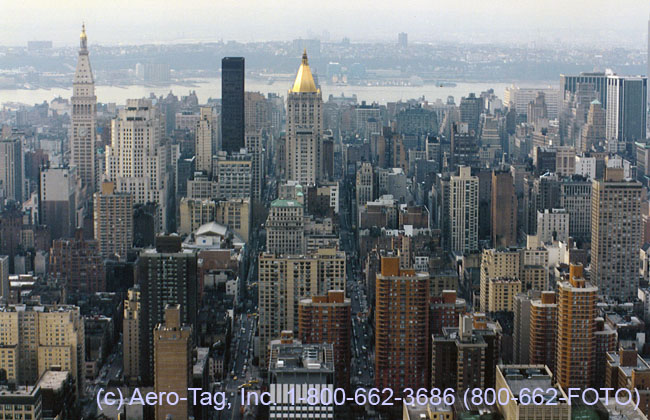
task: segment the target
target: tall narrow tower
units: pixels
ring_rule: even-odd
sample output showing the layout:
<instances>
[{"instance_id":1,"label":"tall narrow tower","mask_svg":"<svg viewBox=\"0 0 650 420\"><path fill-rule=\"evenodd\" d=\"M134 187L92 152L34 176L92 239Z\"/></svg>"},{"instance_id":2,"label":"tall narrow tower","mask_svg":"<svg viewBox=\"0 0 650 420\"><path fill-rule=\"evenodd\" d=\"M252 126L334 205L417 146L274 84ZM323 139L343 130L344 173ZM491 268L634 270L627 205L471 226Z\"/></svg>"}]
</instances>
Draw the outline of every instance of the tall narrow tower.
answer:
<instances>
[{"instance_id":1,"label":"tall narrow tower","mask_svg":"<svg viewBox=\"0 0 650 420\"><path fill-rule=\"evenodd\" d=\"M95 172L95 144L96 122L96 104L97 100L95 95L94 82L87 46L87 38L84 24L80 37L80 47L77 65L73 81L73 95L71 99L72 108L70 134L71 164L77 167L77 172L82 182L82 186L87 188L88 193L92 193L96 189Z\"/></svg>"},{"instance_id":2,"label":"tall narrow tower","mask_svg":"<svg viewBox=\"0 0 650 420\"><path fill-rule=\"evenodd\" d=\"M297 74L294 85L288 93L287 106L287 125L286 162L287 168L286 179L293 180L305 186L316 183L318 179L322 177L322 155L321 151L322 135L323 104L321 91L316 85L309 65L306 50L302 57L302 62Z\"/></svg>"}]
</instances>

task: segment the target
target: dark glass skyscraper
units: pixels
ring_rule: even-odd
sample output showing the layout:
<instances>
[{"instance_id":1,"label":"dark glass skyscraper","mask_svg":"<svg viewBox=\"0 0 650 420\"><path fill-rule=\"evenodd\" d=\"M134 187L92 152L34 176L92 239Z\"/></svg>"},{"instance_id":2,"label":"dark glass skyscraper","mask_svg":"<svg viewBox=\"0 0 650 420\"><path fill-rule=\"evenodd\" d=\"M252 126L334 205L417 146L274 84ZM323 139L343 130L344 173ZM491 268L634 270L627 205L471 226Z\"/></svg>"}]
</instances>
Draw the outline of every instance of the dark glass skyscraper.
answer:
<instances>
[{"instance_id":1,"label":"dark glass skyscraper","mask_svg":"<svg viewBox=\"0 0 650 420\"><path fill-rule=\"evenodd\" d=\"M222 106L221 119L222 141L222 150L231 153L239 150L245 146L244 135L245 119L244 110L245 106L244 101L244 97L245 61L243 57L224 57L222 60Z\"/></svg>"}]
</instances>

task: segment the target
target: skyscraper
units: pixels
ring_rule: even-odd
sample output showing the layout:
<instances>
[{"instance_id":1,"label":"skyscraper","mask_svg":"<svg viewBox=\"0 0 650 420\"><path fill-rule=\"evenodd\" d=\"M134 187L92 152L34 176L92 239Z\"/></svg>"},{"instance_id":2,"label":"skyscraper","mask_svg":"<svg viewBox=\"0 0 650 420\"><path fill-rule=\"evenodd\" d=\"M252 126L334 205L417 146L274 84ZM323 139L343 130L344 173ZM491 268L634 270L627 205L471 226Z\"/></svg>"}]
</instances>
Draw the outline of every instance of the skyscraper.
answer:
<instances>
[{"instance_id":1,"label":"skyscraper","mask_svg":"<svg viewBox=\"0 0 650 420\"><path fill-rule=\"evenodd\" d=\"M154 389L157 394L174 392L180 397L176 404L168 404L164 403L155 405L155 420L173 419L184 420L189 419L192 405L189 388L192 383L192 327L181 322L181 310L180 305L169 305L165 306L164 322L157 325L154 332Z\"/></svg>"},{"instance_id":2,"label":"skyscraper","mask_svg":"<svg viewBox=\"0 0 650 420\"><path fill-rule=\"evenodd\" d=\"M76 225L75 221L76 199L77 185L76 168L45 168L41 170L40 177L40 211L41 223L49 227L52 239L69 238L73 236Z\"/></svg>"},{"instance_id":3,"label":"skyscraper","mask_svg":"<svg viewBox=\"0 0 650 420\"><path fill-rule=\"evenodd\" d=\"M556 358L556 379L562 388L576 387L583 388L590 386L593 379L594 364L595 358L596 305L598 289L583 278L582 265L571 265L569 281L563 281L558 284L557 313Z\"/></svg>"},{"instance_id":4,"label":"skyscraper","mask_svg":"<svg viewBox=\"0 0 650 420\"><path fill-rule=\"evenodd\" d=\"M429 332L429 295L429 274L424 272L416 272L412 269L400 269L400 256L387 256L380 259L381 270L376 279L375 353L375 386L380 389L391 388L397 392L409 387L414 389L428 386Z\"/></svg>"},{"instance_id":5,"label":"skyscraper","mask_svg":"<svg viewBox=\"0 0 650 420\"><path fill-rule=\"evenodd\" d=\"M140 333L142 320L141 316L140 293L138 285L129 289L127 297L124 301L123 320L123 361L124 377L126 381L137 383L141 374L141 360L140 362L141 340Z\"/></svg>"},{"instance_id":6,"label":"skyscraper","mask_svg":"<svg viewBox=\"0 0 650 420\"><path fill-rule=\"evenodd\" d=\"M71 166L76 166L82 185L90 194L96 189L95 172L95 147L96 125L96 107L97 99L95 95L93 75L89 60L85 25L82 25L82 31L80 37L80 47L76 70L73 81L73 94L71 100L72 109L70 131Z\"/></svg>"},{"instance_id":7,"label":"skyscraper","mask_svg":"<svg viewBox=\"0 0 650 420\"><path fill-rule=\"evenodd\" d=\"M315 184L322 177L322 155L321 150L322 144L323 126L322 93L314 81L305 51L302 57L302 61L293 86L288 93L287 104L286 164L287 168L286 175L286 180L293 180L303 185Z\"/></svg>"},{"instance_id":8,"label":"skyscraper","mask_svg":"<svg viewBox=\"0 0 650 420\"><path fill-rule=\"evenodd\" d=\"M111 133L111 145L106 148L106 180L115 182L115 192L132 193L134 204L144 204L152 202L158 203L157 214L162 229L167 229L169 205L168 200L171 193L170 171L171 161L171 154L169 144L164 140L163 131L164 123L159 109L155 107L150 99L128 99L125 109L120 109L117 118L112 120Z\"/></svg>"},{"instance_id":9,"label":"skyscraper","mask_svg":"<svg viewBox=\"0 0 650 420\"><path fill-rule=\"evenodd\" d=\"M245 59L242 57L224 57L222 60L222 99L221 126L222 150L229 153L238 151L245 146L244 138L245 126Z\"/></svg>"},{"instance_id":10,"label":"skyscraper","mask_svg":"<svg viewBox=\"0 0 650 420\"><path fill-rule=\"evenodd\" d=\"M477 176L472 176L470 167L463 166L459 168L459 175L450 177L449 192L450 246L450 251L461 254L478 250L478 190L479 184Z\"/></svg>"},{"instance_id":11,"label":"skyscraper","mask_svg":"<svg viewBox=\"0 0 650 420\"><path fill-rule=\"evenodd\" d=\"M195 148L196 162L196 170L205 172L210 178L213 172L212 161L215 154L216 138L216 118L211 107L201 107L200 114L200 119L197 125L195 136L196 136Z\"/></svg>"},{"instance_id":12,"label":"skyscraper","mask_svg":"<svg viewBox=\"0 0 650 420\"><path fill-rule=\"evenodd\" d=\"M498 171L496 170L492 172L491 201L491 213L492 243L495 248L512 246L517 244L517 197L514 188L514 180L509 170Z\"/></svg>"},{"instance_id":13,"label":"skyscraper","mask_svg":"<svg viewBox=\"0 0 650 420\"><path fill-rule=\"evenodd\" d=\"M633 145L635 141L643 141L646 137L647 80L646 76L626 76L608 75L607 80L606 132L607 142L614 141L628 145Z\"/></svg>"},{"instance_id":14,"label":"skyscraper","mask_svg":"<svg viewBox=\"0 0 650 420\"><path fill-rule=\"evenodd\" d=\"M115 191L115 182L104 182L101 187L101 192L94 193L94 237L98 241L100 252L103 258L116 257L122 261L126 260L127 252L133 247L133 196L129 193L119 193Z\"/></svg>"},{"instance_id":15,"label":"skyscraper","mask_svg":"<svg viewBox=\"0 0 650 420\"><path fill-rule=\"evenodd\" d=\"M266 251L278 255L304 254L305 250L304 219L304 209L302 204L296 200L277 199L271 203L266 224L267 231L266 246Z\"/></svg>"},{"instance_id":16,"label":"skyscraper","mask_svg":"<svg viewBox=\"0 0 650 420\"><path fill-rule=\"evenodd\" d=\"M154 362L153 358L154 344L153 330L156 325L164 320L165 307L169 304L174 305L179 304L181 308L181 322L190 325L196 325L198 288L197 273L197 257L195 253L173 252L164 252L170 250L159 248L159 250L149 249L142 251L138 259L136 267L136 280L140 287L141 329L140 337L141 347L140 355L141 361L141 375L144 383L151 383L153 379Z\"/></svg>"},{"instance_id":17,"label":"skyscraper","mask_svg":"<svg viewBox=\"0 0 650 420\"><path fill-rule=\"evenodd\" d=\"M82 230L77 230L74 238L54 240L50 249L49 276L50 280L58 280L64 285L67 292L72 294L80 292L91 293L106 291L105 284L105 274L103 260L100 254L98 242L94 240L84 240Z\"/></svg>"},{"instance_id":18,"label":"skyscraper","mask_svg":"<svg viewBox=\"0 0 650 420\"><path fill-rule=\"evenodd\" d=\"M259 256L259 292L258 303L259 307L260 349L260 357L262 361L266 361L268 343L279 337L283 330L298 331L299 311L300 300L315 295L325 295L330 290L346 290L346 260L345 253L334 249L321 248L315 253L306 256L302 255L280 256L264 253Z\"/></svg>"},{"instance_id":19,"label":"skyscraper","mask_svg":"<svg viewBox=\"0 0 650 420\"><path fill-rule=\"evenodd\" d=\"M25 193L25 189L24 185L25 181L24 160L22 142L21 136L12 136L0 140L0 200L9 199L22 203Z\"/></svg>"},{"instance_id":20,"label":"skyscraper","mask_svg":"<svg viewBox=\"0 0 650 420\"><path fill-rule=\"evenodd\" d=\"M468 124L470 134L478 136L479 121L483 106L483 99L480 97L476 97L475 93L470 93L468 97L461 98L460 107L460 121Z\"/></svg>"},{"instance_id":21,"label":"skyscraper","mask_svg":"<svg viewBox=\"0 0 650 420\"><path fill-rule=\"evenodd\" d=\"M245 135L245 146L251 160L251 200L261 200L262 190L264 183L265 166L263 140L262 130L256 131L248 131Z\"/></svg>"},{"instance_id":22,"label":"skyscraper","mask_svg":"<svg viewBox=\"0 0 650 420\"><path fill-rule=\"evenodd\" d=\"M548 366L551 371L555 372L555 360L556 356L555 352L557 335L557 311L556 294L552 291L543 291L539 299L535 299L531 301L530 315L529 344L529 360L531 364L542 364Z\"/></svg>"},{"instance_id":23,"label":"skyscraper","mask_svg":"<svg viewBox=\"0 0 650 420\"><path fill-rule=\"evenodd\" d=\"M623 180L623 168L606 168L605 179L600 181L593 181L591 207L591 280L600 290L603 295L625 301L636 297L639 280L639 250L642 244L643 231L642 226L641 205L643 193L643 187L638 181Z\"/></svg>"}]
</instances>

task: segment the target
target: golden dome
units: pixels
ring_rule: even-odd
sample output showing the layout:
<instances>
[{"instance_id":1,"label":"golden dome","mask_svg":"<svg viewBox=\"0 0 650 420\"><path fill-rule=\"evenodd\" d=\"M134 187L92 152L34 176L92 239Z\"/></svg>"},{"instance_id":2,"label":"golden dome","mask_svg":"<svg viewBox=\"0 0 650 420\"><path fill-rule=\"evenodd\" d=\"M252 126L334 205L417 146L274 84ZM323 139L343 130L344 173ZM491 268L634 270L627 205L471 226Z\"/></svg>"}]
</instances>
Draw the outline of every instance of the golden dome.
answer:
<instances>
[{"instance_id":1,"label":"golden dome","mask_svg":"<svg viewBox=\"0 0 650 420\"><path fill-rule=\"evenodd\" d=\"M305 49L303 53L301 65L299 69L293 86L291 92L297 93L304 92L318 92L314 79L309 66L308 61L307 54Z\"/></svg>"},{"instance_id":2,"label":"golden dome","mask_svg":"<svg viewBox=\"0 0 650 420\"><path fill-rule=\"evenodd\" d=\"M85 30L85 24L86 23L82 24L82 31L80 35L80 38L83 39L87 39L86 33Z\"/></svg>"}]
</instances>

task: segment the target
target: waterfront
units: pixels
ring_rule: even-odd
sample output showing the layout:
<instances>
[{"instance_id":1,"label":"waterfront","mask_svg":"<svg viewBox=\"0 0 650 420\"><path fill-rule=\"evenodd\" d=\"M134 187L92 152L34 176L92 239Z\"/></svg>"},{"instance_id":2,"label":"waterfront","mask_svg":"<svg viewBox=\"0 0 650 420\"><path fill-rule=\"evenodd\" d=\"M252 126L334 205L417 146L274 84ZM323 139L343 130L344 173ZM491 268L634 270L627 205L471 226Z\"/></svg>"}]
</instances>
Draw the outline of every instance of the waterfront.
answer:
<instances>
[{"instance_id":1,"label":"waterfront","mask_svg":"<svg viewBox=\"0 0 650 420\"><path fill-rule=\"evenodd\" d=\"M478 94L491 88L499 97L503 97L505 88L513 84L510 83L459 82L454 87L446 86L442 87L432 84L420 86L356 86L322 85L323 97L325 102L330 95L339 96L343 94L348 97L356 94L358 101L385 103L422 97L431 102L439 98L445 101L448 96L454 96L457 105L462 96L466 96L471 92ZM171 91L178 96L186 95L191 91L196 91L200 103L205 103L210 98L221 98L221 78L209 78L196 80L196 84L173 84L166 86L146 86L142 85L122 86L110 86L96 85L97 102L123 104L129 98L148 97L152 92L157 96L166 95ZM0 90L0 104L15 103L30 105L52 100L57 97L70 98L73 89L53 88L51 89L8 89ZM285 96L292 83L283 80L274 82L270 84L266 81L258 79L246 80L246 91L259 91L264 94L275 93ZM549 87L549 82L525 82L517 85L523 87ZM557 88L557 83L551 86Z\"/></svg>"}]
</instances>

